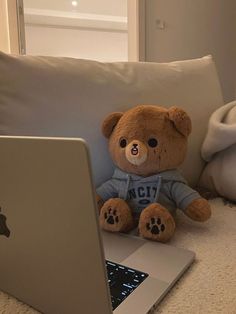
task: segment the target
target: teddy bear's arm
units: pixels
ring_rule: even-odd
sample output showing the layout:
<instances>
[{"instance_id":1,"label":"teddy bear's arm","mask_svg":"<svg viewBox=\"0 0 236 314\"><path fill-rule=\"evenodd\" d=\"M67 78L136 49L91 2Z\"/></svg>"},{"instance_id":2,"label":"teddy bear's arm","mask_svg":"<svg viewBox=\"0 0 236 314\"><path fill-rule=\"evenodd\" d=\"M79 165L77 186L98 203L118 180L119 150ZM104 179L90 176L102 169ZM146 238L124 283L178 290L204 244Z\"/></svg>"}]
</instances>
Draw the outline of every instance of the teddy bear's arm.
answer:
<instances>
[{"instance_id":1,"label":"teddy bear's arm","mask_svg":"<svg viewBox=\"0 0 236 314\"><path fill-rule=\"evenodd\" d=\"M115 183L114 179L111 179L105 182L95 190L97 194L103 201L104 202L111 198L115 198L118 197L118 188L116 182Z\"/></svg>"},{"instance_id":2,"label":"teddy bear's arm","mask_svg":"<svg viewBox=\"0 0 236 314\"><path fill-rule=\"evenodd\" d=\"M176 204L176 208L177 207L183 211L188 217L196 221L203 222L209 219L211 215L211 209L209 204L206 199L203 199L198 192L193 189L186 184L182 182L175 182L173 183L172 184L171 191L171 195Z\"/></svg>"},{"instance_id":3,"label":"teddy bear's arm","mask_svg":"<svg viewBox=\"0 0 236 314\"><path fill-rule=\"evenodd\" d=\"M211 209L210 205L206 199L202 198L192 201L192 202L188 205L184 212L188 217L196 221L203 222L207 220L211 217Z\"/></svg>"},{"instance_id":4,"label":"teddy bear's arm","mask_svg":"<svg viewBox=\"0 0 236 314\"><path fill-rule=\"evenodd\" d=\"M176 205L176 207L184 211L192 201L196 200L201 198L200 194L196 191L183 182L176 181L171 183L170 192L170 197L172 198Z\"/></svg>"}]
</instances>

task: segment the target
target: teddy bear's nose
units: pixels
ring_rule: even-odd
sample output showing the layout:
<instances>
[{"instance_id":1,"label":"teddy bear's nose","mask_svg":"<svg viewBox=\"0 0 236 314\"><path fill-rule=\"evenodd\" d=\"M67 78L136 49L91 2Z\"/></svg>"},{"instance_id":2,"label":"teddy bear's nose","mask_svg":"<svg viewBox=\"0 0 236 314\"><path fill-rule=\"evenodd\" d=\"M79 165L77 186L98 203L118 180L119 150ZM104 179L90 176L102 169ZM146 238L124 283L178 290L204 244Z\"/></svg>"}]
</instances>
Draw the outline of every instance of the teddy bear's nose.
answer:
<instances>
[{"instance_id":1,"label":"teddy bear's nose","mask_svg":"<svg viewBox=\"0 0 236 314\"><path fill-rule=\"evenodd\" d=\"M138 144L134 143L133 146L133 148L137 148Z\"/></svg>"}]
</instances>

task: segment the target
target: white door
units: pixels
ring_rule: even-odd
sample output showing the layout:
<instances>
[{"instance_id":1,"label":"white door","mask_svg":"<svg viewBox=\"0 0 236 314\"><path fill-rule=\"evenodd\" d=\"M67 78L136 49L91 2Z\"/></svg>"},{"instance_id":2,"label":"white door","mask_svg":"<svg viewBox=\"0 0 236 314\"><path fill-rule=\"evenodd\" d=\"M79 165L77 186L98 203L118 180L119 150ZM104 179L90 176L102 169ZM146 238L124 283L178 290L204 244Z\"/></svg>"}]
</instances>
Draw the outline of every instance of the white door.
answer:
<instances>
[{"instance_id":1,"label":"white door","mask_svg":"<svg viewBox=\"0 0 236 314\"><path fill-rule=\"evenodd\" d=\"M0 0L5 3L5 7L3 11L8 29L12 28L8 18L14 16L16 25L15 30L20 29L19 22L24 22L23 29L25 33L25 44L26 54L35 55L45 55L71 57L87 59L92 59L100 61L128 61L128 41L127 18L127 0L57 0ZM9 11L9 1L15 8L15 12ZM22 10L19 3L22 2L24 7L24 16L19 14ZM1 49L9 52L14 52L10 47L5 47L8 49ZM23 48L18 51L24 53ZM23 38L23 34L18 38ZM18 12L18 17L15 16Z\"/></svg>"},{"instance_id":2,"label":"white door","mask_svg":"<svg viewBox=\"0 0 236 314\"><path fill-rule=\"evenodd\" d=\"M26 50L27 54L36 55L41 55L62 56L96 60L103 61L125 61L128 59L127 42L127 0L57 0L24 0Z\"/></svg>"}]
</instances>

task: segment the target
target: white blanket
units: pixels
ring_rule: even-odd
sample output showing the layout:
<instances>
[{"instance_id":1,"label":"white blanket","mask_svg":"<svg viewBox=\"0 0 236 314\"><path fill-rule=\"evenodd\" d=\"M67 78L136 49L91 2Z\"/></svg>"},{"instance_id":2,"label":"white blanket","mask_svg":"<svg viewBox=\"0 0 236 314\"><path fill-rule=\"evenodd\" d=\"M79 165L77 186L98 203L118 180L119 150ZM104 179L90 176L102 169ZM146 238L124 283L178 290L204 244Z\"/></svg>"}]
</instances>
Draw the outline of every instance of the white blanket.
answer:
<instances>
[{"instance_id":1,"label":"white blanket","mask_svg":"<svg viewBox=\"0 0 236 314\"><path fill-rule=\"evenodd\" d=\"M209 126L207 134L202 147L202 157L209 162L204 170L200 180L199 185L204 187L220 195L232 200L236 201L236 100L220 108L213 113L209 121Z\"/></svg>"},{"instance_id":2,"label":"white blanket","mask_svg":"<svg viewBox=\"0 0 236 314\"><path fill-rule=\"evenodd\" d=\"M210 118L208 127L208 131L202 147L202 157L207 161L211 160L215 153L222 151L227 148L236 143L236 100L221 107L214 112Z\"/></svg>"}]
</instances>

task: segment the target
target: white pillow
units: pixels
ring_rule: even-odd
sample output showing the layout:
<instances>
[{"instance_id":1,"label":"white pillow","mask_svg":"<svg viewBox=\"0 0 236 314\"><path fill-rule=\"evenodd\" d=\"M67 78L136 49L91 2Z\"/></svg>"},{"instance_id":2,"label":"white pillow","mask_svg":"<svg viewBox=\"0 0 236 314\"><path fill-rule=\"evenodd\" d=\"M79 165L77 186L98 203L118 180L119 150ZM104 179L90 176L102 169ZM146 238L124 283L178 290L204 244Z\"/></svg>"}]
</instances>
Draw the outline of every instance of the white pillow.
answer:
<instances>
[{"instance_id":1,"label":"white pillow","mask_svg":"<svg viewBox=\"0 0 236 314\"><path fill-rule=\"evenodd\" d=\"M210 161L207 165L202 174L199 185L209 190L227 198L236 201L236 100L216 110L211 117L209 123L208 131L202 147L202 155L205 160Z\"/></svg>"},{"instance_id":2,"label":"white pillow","mask_svg":"<svg viewBox=\"0 0 236 314\"><path fill-rule=\"evenodd\" d=\"M0 134L20 135L82 137L87 141L91 152L94 175L96 184L103 182L111 175L113 166L108 153L106 141L102 136L100 126L105 116L110 112L126 110L131 107L138 104L156 104L168 107L174 105L180 106L188 112L193 122L193 131L189 141L189 151L183 169L184 175L192 184L196 183L204 164L200 155L200 148L207 128L207 124L210 114L224 103L214 63L209 55L199 59L159 64L155 63L132 63L126 62L106 63L68 58L25 56L11 56L0 53Z\"/></svg>"}]
</instances>

